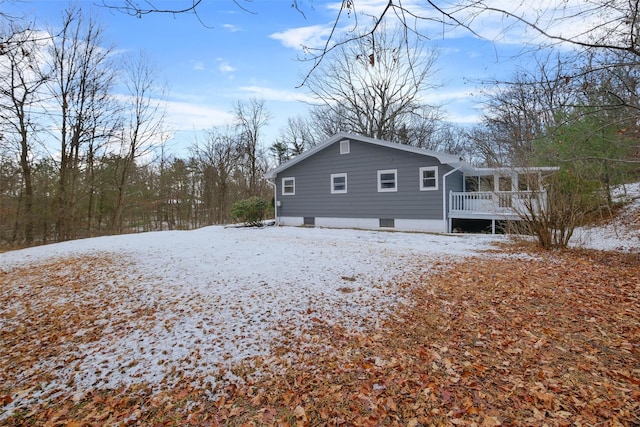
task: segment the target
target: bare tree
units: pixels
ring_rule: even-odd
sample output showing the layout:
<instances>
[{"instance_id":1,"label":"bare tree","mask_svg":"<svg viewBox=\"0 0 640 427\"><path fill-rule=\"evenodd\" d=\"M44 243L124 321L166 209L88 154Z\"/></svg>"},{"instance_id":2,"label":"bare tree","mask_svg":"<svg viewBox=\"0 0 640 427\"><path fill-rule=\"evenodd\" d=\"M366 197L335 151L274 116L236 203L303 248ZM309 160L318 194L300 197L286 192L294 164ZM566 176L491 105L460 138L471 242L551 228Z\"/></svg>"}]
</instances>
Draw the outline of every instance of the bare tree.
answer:
<instances>
[{"instance_id":1,"label":"bare tree","mask_svg":"<svg viewBox=\"0 0 640 427\"><path fill-rule=\"evenodd\" d=\"M262 134L263 129L269 122L271 115L267 109L264 100L252 99L247 102L238 101L235 105L234 111L235 115L235 123L237 130L239 147L242 158L242 164L247 181L246 186L247 192L249 196L255 196L260 194L264 186L260 184L262 175L266 170L266 163L263 155Z\"/></svg>"},{"instance_id":2,"label":"bare tree","mask_svg":"<svg viewBox=\"0 0 640 427\"><path fill-rule=\"evenodd\" d=\"M288 118L287 126L281 129L276 141L269 149L275 157L278 164L300 154L307 149L317 144L318 141L325 138L325 135L319 136L317 130L317 124L310 119L302 116L292 118Z\"/></svg>"},{"instance_id":3,"label":"bare tree","mask_svg":"<svg viewBox=\"0 0 640 427\"><path fill-rule=\"evenodd\" d=\"M202 201L208 214L210 224L219 224L227 222L230 218L230 189L232 182L233 173L237 166L239 159L239 153L236 135L230 127L219 129L213 129L208 132L207 138L202 146L196 144L192 149L198 162L202 181L203 197Z\"/></svg>"},{"instance_id":4,"label":"bare tree","mask_svg":"<svg viewBox=\"0 0 640 427\"><path fill-rule=\"evenodd\" d=\"M339 104L335 104L330 106L324 105L317 105L310 109L310 114L311 120L314 124L314 134L318 136L318 140L323 140L343 131L350 131L351 128L344 117L348 117L347 105Z\"/></svg>"},{"instance_id":5,"label":"bare tree","mask_svg":"<svg viewBox=\"0 0 640 427\"><path fill-rule=\"evenodd\" d=\"M110 136L104 133L112 127L103 121L109 116L111 100L109 94L114 81L114 70L109 64L111 49L102 45L103 30L94 20L86 18L79 9L70 9L64 12L62 30L59 36L54 39L49 53L53 63L53 71L49 86L59 109L59 127L53 136L58 139L60 147L57 218L56 225L59 240L68 240L76 235L75 227L82 161L88 143L97 139L105 139Z\"/></svg>"},{"instance_id":6,"label":"bare tree","mask_svg":"<svg viewBox=\"0 0 640 427\"><path fill-rule=\"evenodd\" d=\"M593 206L592 198L593 194L585 189L583 180L575 176L569 177L564 173L560 174L556 173L546 176L540 187L533 187L528 191L519 193L518 203L512 206L513 211L518 214L520 220L512 224L509 231L524 235L530 235L535 237L539 246L544 249L563 248L567 247L576 227L580 225Z\"/></svg>"},{"instance_id":7,"label":"bare tree","mask_svg":"<svg viewBox=\"0 0 640 427\"><path fill-rule=\"evenodd\" d=\"M112 225L112 232L117 233L122 233L122 213L130 174L138 158L148 153L153 147L153 143L161 140L164 112L161 105L164 95L164 88L158 84L157 71L142 52L137 55L129 58L124 65L126 90L123 112L123 126L120 132L120 143L121 149L120 156L121 162L116 186L117 196Z\"/></svg>"},{"instance_id":8,"label":"bare tree","mask_svg":"<svg viewBox=\"0 0 640 427\"><path fill-rule=\"evenodd\" d=\"M0 0L0 26L7 28L22 27L19 23L24 20L24 16L19 16L13 13L7 13L3 7L3 4L14 4L19 3L23 0ZM12 30L3 34L0 34L0 53L4 53L8 50L19 48L25 42L31 43L37 40L37 37L30 37L28 40L20 37L16 38ZM19 32L29 32L30 28L24 27Z\"/></svg>"},{"instance_id":9,"label":"bare tree","mask_svg":"<svg viewBox=\"0 0 640 427\"><path fill-rule=\"evenodd\" d=\"M188 13L197 13L197 8L203 0L190 0L184 1L179 7L167 7L160 2L156 2L147 0L140 1L136 0L124 0L116 2L111 2L103 0L102 5L108 8L120 11L139 18L145 15L156 13L169 13L173 14Z\"/></svg>"},{"instance_id":10,"label":"bare tree","mask_svg":"<svg viewBox=\"0 0 640 427\"><path fill-rule=\"evenodd\" d=\"M534 60L535 66L527 70L523 69L516 72L509 84L499 83L486 92L486 103L481 127L472 130L472 139L484 159L484 163L489 166L530 166L536 155L536 146L538 141L547 137L554 128L561 124L562 118L575 102L575 92L572 86L572 81L562 77L574 72L576 66L557 57L552 61L547 56Z\"/></svg>"},{"instance_id":11,"label":"bare tree","mask_svg":"<svg viewBox=\"0 0 640 427\"><path fill-rule=\"evenodd\" d=\"M207 24L199 17L199 7L203 1L201 0L184 0L176 6L168 5L162 0L102 0L101 5L110 9L119 11L138 18L141 18L146 15L155 14L179 14L190 13L196 15L205 26ZM232 3L243 11L251 13L251 8L253 5L253 0L230 0L229 3ZM304 15L302 10L299 5L299 0L292 0L288 3L299 12Z\"/></svg>"},{"instance_id":12,"label":"bare tree","mask_svg":"<svg viewBox=\"0 0 640 427\"><path fill-rule=\"evenodd\" d=\"M326 114L346 128L341 129L380 139L400 141L402 132L407 133L407 129L413 125L412 118L430 119L424 112L427 106L421 101L421 97L427 89L434 87L431 79L436 56L434 51L425 51L417 40L408 40L408 35L383 26L379 32L367 39L361 39L356 43L340 46L307 81L307 86L323 106L322 114Z\"/></svg>"},{"instance_id":13,"label":"bare tree","mask_svg":"<svg viewBox=\"0 0 640 427\"><path fill-rule=\"evenodd\" d=\"M35 40L33 32L22 29L14 29L9 36L3 39L14 47L3 51L0 57L0 125L4 132L0 141L0 146L15 154L19 161L24 189L22 197L25 209L19 214L23 225L23 237L28 244L32 243L34 238L34 196L32 170L32 163L35 156L34 149L36 133L41 130L38 126L38 121L32 116L33 109L37 107L43 96L41 89L47 79L47 69L41 53L41 48Z\"/></svg>"}]
</instances>

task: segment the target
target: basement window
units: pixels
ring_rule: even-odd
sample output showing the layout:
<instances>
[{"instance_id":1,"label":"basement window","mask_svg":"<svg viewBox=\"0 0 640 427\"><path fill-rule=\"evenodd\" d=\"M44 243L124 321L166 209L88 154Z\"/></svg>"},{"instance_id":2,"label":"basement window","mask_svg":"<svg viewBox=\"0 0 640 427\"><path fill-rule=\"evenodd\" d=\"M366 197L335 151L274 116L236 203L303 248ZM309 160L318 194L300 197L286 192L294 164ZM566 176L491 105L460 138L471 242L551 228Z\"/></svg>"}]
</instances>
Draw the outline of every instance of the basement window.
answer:
<instances>
[{"instance_id":1,"label":"basement window","mask_svg":"<svg viewBox=\"0 0 640 427\"><path fill-rule=\"evenodd\" d=\"M394 228L395 226L395 220L392 218L380 218L379 221L379 227L384 228Z\"/></svg>"}]
</instances>

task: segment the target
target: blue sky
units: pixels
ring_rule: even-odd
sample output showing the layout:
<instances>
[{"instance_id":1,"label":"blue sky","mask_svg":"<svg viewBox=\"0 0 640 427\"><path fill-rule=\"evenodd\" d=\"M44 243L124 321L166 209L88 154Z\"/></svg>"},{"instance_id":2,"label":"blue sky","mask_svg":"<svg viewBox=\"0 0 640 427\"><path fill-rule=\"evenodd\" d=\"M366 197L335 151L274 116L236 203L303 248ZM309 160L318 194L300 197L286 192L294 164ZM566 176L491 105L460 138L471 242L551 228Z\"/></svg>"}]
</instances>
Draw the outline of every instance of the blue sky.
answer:
<instances>
[{"instance_id":1,"label":"blue sky","mask_svg":"<svg viewBox=\"0 0 640 427\"><path fill-rule=\"evenodd\" d=\"M204 0L199 8L199 19L191 14L152 14L138 18L97 6L98 0L80 0L75 3L94 16L105 28L105 40L114 44L116 49L124 53L144 51L160 71L160 76L167 84L169 91L167 123L176 136L169 144L183 147L192 144L194 132L231 121L231 111L235 102L252 98L263 98L273 118L265 133L265 145L271 145L288 118L306 113L307 105L301 102L306 96L305 87L298 88L311 63L296 60L301 56L300 43L319 42L335 20L337 2L315 0L299 2L304 14L291 7L291 0L262 0L244 3L251 12L244 11L231 1ZM428 44L440 51L435 78L441 87L425 96L432 103L442 104L449 120L461 123L475 122L479 117L478 81L489 78L498 72L507 73L517 64L512 55L521 47L515 42L494 43L476 38L466 32L438 36ZM63 11L70 3L66 1L50 0L42 1L26 0L16 4L3 4L4 8L17 7L37 26L58 26ZM379 10L382 2L378 0L361 0L360 4ZM168 7L183 2L157 0L156 4ZM115 4L121 0L108 0Z\"/></svg>"}]
</instances>

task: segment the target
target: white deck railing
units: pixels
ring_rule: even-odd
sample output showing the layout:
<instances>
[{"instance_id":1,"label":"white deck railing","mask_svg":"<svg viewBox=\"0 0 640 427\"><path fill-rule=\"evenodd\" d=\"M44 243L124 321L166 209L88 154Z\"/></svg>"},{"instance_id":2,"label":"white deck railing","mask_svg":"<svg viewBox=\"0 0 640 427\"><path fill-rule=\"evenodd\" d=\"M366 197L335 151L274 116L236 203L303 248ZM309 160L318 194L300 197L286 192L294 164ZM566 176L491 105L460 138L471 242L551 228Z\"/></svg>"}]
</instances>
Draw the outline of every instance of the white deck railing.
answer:
<instances>
[{"instance_id":1,"label":"white deck railing","mask_svg":"<svg viewBox=\"0 0 640 427\"><path fill-rule=\"evenodd\" d=\"M449 209L450 214L463 214L468 215L473 214L477 214L497 216L518 216L529 211L528 206L535 206L537 211L542 206L546 205L546 192L513 191L511 192L450 192Z\"/></svg>"}]
</instances>

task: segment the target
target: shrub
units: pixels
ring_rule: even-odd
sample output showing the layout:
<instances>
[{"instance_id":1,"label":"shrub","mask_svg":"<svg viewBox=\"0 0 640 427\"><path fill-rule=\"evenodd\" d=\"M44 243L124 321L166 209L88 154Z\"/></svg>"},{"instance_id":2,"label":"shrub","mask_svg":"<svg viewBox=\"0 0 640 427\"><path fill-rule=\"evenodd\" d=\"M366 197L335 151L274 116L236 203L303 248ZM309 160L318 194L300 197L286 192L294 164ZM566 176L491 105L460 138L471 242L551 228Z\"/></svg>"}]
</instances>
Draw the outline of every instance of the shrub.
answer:
<instances>
[{"instance_id":1,"label":"shrub","mask_svg":"<svg viewBox=\"0 0 640 427\"><path fill-rule=\"evenodd\" d=\"M527 196L521 196L522 208L515 209L522 219L517 225L519 233L536 236L540 247L546 249L567 247L576 227L583 224L585 216L596 211L606 204L606 200L597 182L575 174L570 171L565 170L548 177L545 187L547 192L533 191Z\"/></svg>"},{"instance_id":2,"label":"shrub","mask_svg":"<svg viewBox=\"0 0 640 427\"><path fill-rule=\"evenodd\" d=\"M268 206L266 201L258 197L253 197L246 199L235 202L231 209L232 217L248 226L261 226Z\"/></svg>"}]
</instances>

